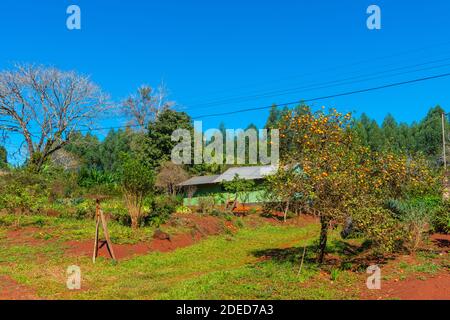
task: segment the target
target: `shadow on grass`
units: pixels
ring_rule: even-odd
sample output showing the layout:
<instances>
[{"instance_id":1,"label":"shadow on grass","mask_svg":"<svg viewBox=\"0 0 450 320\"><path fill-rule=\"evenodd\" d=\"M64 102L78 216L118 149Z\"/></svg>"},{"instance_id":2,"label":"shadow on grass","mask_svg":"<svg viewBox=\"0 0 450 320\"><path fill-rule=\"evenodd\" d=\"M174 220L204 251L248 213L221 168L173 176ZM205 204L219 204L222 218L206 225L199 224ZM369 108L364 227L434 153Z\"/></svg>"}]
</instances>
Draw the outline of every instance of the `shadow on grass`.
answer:
<instances>
[{"instance_id":1,"label":"shadow on grass","mask_svg":"<svg viewBox=\"0 0 450 320\"><path fill-rule=\"evenodd\" d=\"M338 267L344 270L360 271L365 270L368 266L376 264L382 265L395 258L394 256L381 255L374 253L373 249L370 242L365 242L361 245L354 245L341 240L333 240L327 247L325 259L321 266L325 269L329 267L333 268ZM300 263L303 253L304 247L292 247L290 248L273 248L253 251L252 254L256 257L266 260L270 260L279 263ZM304 263L309 264L318 265L317 258L319 249L317 244L306 245L306 251Z\"/></svg>"}]
</instances>

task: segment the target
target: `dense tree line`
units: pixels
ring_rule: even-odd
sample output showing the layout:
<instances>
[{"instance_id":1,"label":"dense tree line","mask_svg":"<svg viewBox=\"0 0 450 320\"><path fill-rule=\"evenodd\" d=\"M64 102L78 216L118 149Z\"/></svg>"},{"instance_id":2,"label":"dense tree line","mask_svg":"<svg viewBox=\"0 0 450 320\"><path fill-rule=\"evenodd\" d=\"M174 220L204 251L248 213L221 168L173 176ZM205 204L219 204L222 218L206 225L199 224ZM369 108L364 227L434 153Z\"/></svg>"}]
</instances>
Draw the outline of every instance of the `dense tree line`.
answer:
<instances>
[{"instance_id":1,"label":"dense tree line","mask_svg":"<svg viewBox=\"0 0 450 320\"><path fill-rule=\"evenodd\" d=\"M188 114L167 108L160 113L156 118L147 124L146 131L134 131L130 129L121 130L111 130L102 142L95 135L88 133L84 135L80 132L76 133L71 142L66 148L79 160L82 167L105 172L113 172L118 169L121 154L131 154L147 164L151 169L157 169L163 163L170 160L171 151L175 143L171 141L171 133L178 128L193 130L192 120ZM364 113L352 122L352 126L362 143L370 147L372 151L405 152L411 155L422 153L437 165L442 163L442 144L441 115L444 110L438 106L430 109L425 118L420 121L409 124L397 122L391 114L387 115L381 125ZM286 108L280 109L273 105L264 128L277 128L282 118L292 111ZM226 166L214 165L194 165L186 168L193 174L201 174L216 173L225 170ZM288 136L281 145L281 153L290 149ZM304 109L305 105L299 105L296 109L297 113ZM225 132L225 124L221 123L219 130ZM450 122L446 118L446 126L450 133ZM257 128L253 123L246 128ZM3 154L0 149L0 163Z\"/></svg>"},{"instance_id":2,"label":"dense tree line","mask_svg":"<svg viewBox=\"0 0 450 320\"><path fill-rule=\"evenodd\" d=\"M425 118L418 122L414 122L410 124L402 123L398 123L392 115L388 114L380 125L374 120L364 113L358 118L354 120L352 126L362 143L370 147L372 151L385 152L383 151L401 152L405 152L411 156L416 154L421 153L428 157L435 165L441 165L443 161L442 126L442 113L445 111L439 106L430 109ZM274 105L270 111L268 119L265 128L279 128L279 124L282 118L291 112L286 108L281 110ZM282 149L280 153L289 150L289 137L287 137L286 142L281 145ZM450 133L450 123L447 117L445 120L446 133ZM297 109L297 114L301 107L300 105Z\"/></svg>"}]
</instances>

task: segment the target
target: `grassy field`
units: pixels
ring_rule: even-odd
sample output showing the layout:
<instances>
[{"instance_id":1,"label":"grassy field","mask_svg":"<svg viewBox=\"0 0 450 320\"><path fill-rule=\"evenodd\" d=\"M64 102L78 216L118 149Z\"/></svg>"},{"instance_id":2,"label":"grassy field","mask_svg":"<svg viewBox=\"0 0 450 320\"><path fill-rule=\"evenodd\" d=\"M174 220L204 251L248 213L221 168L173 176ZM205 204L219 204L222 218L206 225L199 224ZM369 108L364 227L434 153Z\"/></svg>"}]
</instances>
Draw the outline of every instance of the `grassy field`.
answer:
<instances>
[{"instance_id":1,"label":"grassy field","mask_svg":"<svg viewBox=\"0 0 450 320\"><path fill-rule=\"evenodd\" d=\"M31 289L37 298L48 299L353 299L359 297L367 276L364 268L359 270L350 263L325 266L321 268L315 263L313 250L320 226L314 223L302 227L263 223L258 227L241 226L236 233L208 237L191 246L165 253L153 252L123 260L116 264L102 257L94 265L89 257L67 254L67 240L91 239L94 231L92 221L86 221L41 217L24 217L21 230L32 230L29 242L14 241L9 234L12 229L10 225L12 217L3 215L0 220L0 273ZM153 230L149 227L133 234L128 228L110 222L110 229L116 243L145 241L151 238ZM66 269L71 265L80 266L82 274L82 290L68 290L66 286ZM438 272L442 265L429 263L429 257L425 257L419 266L404 265L402 276L419 271ZM331 257L339 257L343 244L333 232L328 250ZM304 245L308 248L302 272L298 275L299 267Z\"/></svg>"}]
</instances>

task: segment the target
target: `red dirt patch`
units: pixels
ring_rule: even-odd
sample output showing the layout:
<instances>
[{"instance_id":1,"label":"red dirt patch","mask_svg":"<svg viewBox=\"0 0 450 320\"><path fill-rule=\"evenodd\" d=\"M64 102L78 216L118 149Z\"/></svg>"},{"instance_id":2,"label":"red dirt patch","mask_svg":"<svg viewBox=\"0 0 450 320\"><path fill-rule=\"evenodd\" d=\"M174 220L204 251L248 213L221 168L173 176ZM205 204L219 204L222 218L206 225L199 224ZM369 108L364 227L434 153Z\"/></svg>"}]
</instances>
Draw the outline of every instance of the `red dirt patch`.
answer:
<instances>
[{"instance_id":1,"label":"red dirt patch","mask_svg":"<svg viewBox=\"0 0 450 320\"><path fill-rule=\"evenodd\" d=\"M36 238L36 235L42 234L42 230L36 227L26 227L15 230L11 230L7 232L6 237L7 241L13 244L22 245L27 244L25 245L38 246L45 244L49 240L44 240Z\"/></svg>"},{"instance_id":2,"label":"red dirt patch","mask_svg":"<svg viewBox=\"0 0 450 320\"><path fill-rule=\"evenodd\" d=\"M113 244L113 248L116 258L120 260L139 255L143 255L149 252L167 252L189 246L209 235L217 235L223 232L223 227L218 218L210 216L200 216L193 214L181 214L174 215L171 219L165 226L180 227L191 229L186 233L171 235L170 240L153 239L152 241L135 244ZM91 257L93 253L94 243L93 239L82 241L71 241L64 243L69 248L65 251L70 255ZM105 246L99 250L99 257L110 257Z\"/></svg>"},{"instance_id":3,"label":"red dirt patch","mask_svg":"<svg viewBox=\"0 0 450 320\"><path fill-rule=\"evenodd\" d=\"M113 248L116 258L119 260L130 257L136 255L142 255L147 253L151 250L150 246L146 243L140 243L136 244L113 244ZM66 251L67 254L74 256L83 256L92 257L93 252L94 248L94 240L76 241L69 241L64 244L69 248ZM100 257L110 258L106 247L106 246L105 246L99 250L98 255Z\"/></svg>"},{"instance_id":4,"label":"red dirt patch","mask_svg":"<svg viewBox=\"0 0 450 320\"><path fill-rule=\"evenodd\" d=\"M0 276L0 300L33 300L37 299L33 291L29 288L16 282L16 281L7 276Z\"/></svg>"},{"instance_id":5,"label":"red dirt patch","mask_svg":"<svg viewBox=\"0 0 450 320\"><path fill-rule=\"evenodd\" d=\"M417 279L409 279L398 281L395 280L391 281L382 281L381 288L380 290L371 290L371 293L367 288L363 295L363 299L375 300L384 299L418 300L450 300L450 274L443 272L434 277L423 280Z\"/></svg>"},{"instance_id":6,"label":"red dirt patch","mask_svg":"<svg viewBox=\"0 0 450 320\"><path fill-rule=\"evenodd\" d=\"M401 280L402 269L394 262L386 265L382 267L382 274L387 275L395 275L394 279L382 280L380 290L369 290L364 286L362 290L361 298L371 300L390 299L413 300L450 300L450 274L446 267L435 275L431 275L417 272L407 275L406 279ZM441 256L448 254L450 247L450 235L435 234L430 237L431 243L425 247L427 251L438 253ZM420 264L415 255L409 255L407 256L398 257L397 261L401 261L411 266ZM430 259L430 262L439 263L440 258Z\"/></svg>"},{"instance_id":7,"label":"red dirt patch","mask_svg":"<svg viewBox=\"0 0 450 320\"><path fill-rule=\"evenodd\" d=\"M311 224L319 222L319 218L315 216L307 214L300 214L294 217L290 218L288 218L285 223L284 220L284 212L275 211L270 214L271 215L265 216L260 216L262 217L268 222L272 224L278 224L276 225L282 224L291 225L301 227Z\"/></svg>"}]
</instances>

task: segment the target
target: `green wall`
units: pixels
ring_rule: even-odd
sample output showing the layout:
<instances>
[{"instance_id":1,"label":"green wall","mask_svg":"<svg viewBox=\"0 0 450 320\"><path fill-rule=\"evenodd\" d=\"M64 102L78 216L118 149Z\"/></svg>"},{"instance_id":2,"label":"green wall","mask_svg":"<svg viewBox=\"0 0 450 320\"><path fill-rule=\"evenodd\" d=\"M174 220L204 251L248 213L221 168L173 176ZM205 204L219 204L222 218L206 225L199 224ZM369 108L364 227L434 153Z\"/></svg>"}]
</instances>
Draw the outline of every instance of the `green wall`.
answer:
<instances>
[{"instance_id":1,"label":"green wall","mask_svg":"<svg viewBox=\"0 0 450 320\"><path fill-rule=\"evenodd\" d=\"M223 191L222 187L217 184L212 185L204 185L198 186L196 191L193 197L189 198L185 197L183 200L184 205L189 206L194 206L198 205L198 199L202 197L213 196L215 199L216 204L224 204L227 200L234 200L234 194ZM251 192L243 193L239 196L238 201L241 203L260 203L264 202L264 190L256 190Z\"/></svg>"}]
</instances>

